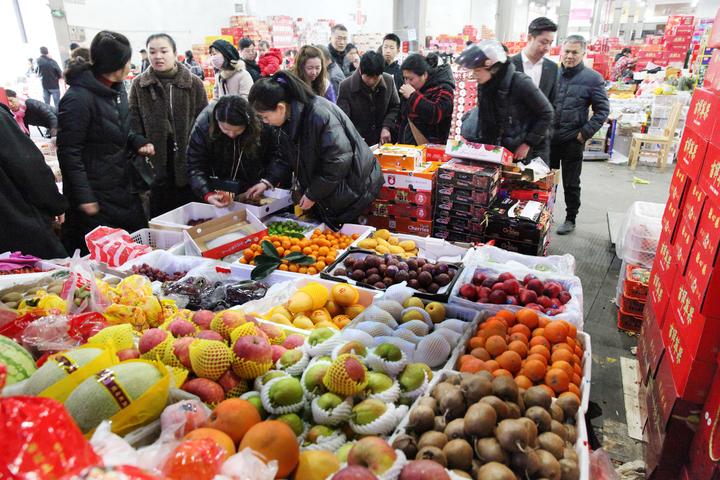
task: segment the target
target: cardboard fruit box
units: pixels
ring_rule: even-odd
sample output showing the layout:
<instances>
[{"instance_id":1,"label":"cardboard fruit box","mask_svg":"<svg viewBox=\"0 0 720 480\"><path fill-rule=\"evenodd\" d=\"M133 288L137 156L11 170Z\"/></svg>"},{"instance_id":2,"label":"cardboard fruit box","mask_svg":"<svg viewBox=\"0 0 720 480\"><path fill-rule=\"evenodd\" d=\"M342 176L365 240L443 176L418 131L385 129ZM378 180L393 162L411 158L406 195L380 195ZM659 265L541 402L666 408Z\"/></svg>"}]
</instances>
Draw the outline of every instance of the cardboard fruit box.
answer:
<instances>
[{"instance_id":1,"label":"cardboard fruit box","mask_svg":"<svg viewBox=\"0 0 720 480\"><path fill-rule=\"evenodd\" d=\"M693 182L697 183L708 146L708 140L704 139L700 134L696 133L692 127L688 126L684 130L677 156L678 168L682 170Z\"/></svg>"},{"instance_id":2,"label":"cardboard fruit box","mask_svg":"<svg viewBox=\"0 0 720 480\"><path fill-rule=\"evenodd\" d=\"M405 188L396 188L383 186L376 200L379 201L411 204L419 206L432 207L432 190L412 190Z\"/></svg>"},{"instance_id":3,"label":"cardboard fruit box","mask_svg":"<svg viewBox=\"0 0 720 480\"><path fill-rule=\"evenodd\" d=\"M486 206L493 202L497 194L497 187L497 182L491 190L482 190L445 185L438 185L437 189L436 204L451 204L455 202L469 203L481 206Z\"/></svg>"},{"instance_id":4,"label":"cardboard fruit box","mask_svg":"<svg viewBox=\"0 0 720 480\"><path fill-rule=\"evenodd\" d=\"M371 203L370 214L379 217L386 217L390 216L397 217L410 217L415 218L418 220L430 221L432 218L432 207L421 205L417 205L410 203L397 202L391 201L388 202L376 200Z\"/></svg>"},{"instance_id":5,"label":"cardboard fruit box","mask_svg":"<svg viewBox=\"0 0 720 480\"><path fill-rule=\"evenodd\" d=\"M395 145L391 144L386 144L375 149L373 153L383 169L386 168L404 170L414 170L423 168L426 162L425 155L425 146L419 146L407 145L399 144Z\"/></svg>"},{"instance_id":6,"label":"cardboard fruit box","mask_svg":"<svg viewBox=\"0 0 720 480\"><path fill-rule=\"evenodd\" d=\"M720 325L720 318L702 315L690 295L690 288L687 279L678 279L672 295L668 312L668 320L673 319L677 330L682 338L685 351L695 359L707 363L714 363L717 356L720 351L720 342L717 342L717 330Z\"/></svg>"},{"instance_id":7,"label":"cardboard fruit box","mask_svg":"<svg viewBox=\"0 0 720 480\"><path fill-rule=\"evenodd\" d=\"M511 240L521 240L529 244L539 244L550 226L551 216L543 203L532 201L519 201L508 198L496 201L488 210L488 223L484 233L494 238L503 238Z\"/></svg>"},{"instance_id":8,"label":"cardboard fruit box","mask_svg":"<svg viewBox=\"0 0 720 480\"><path fill-rule=\"evenodd\" d=\"M246 210L261 219L292 205L292 194L290 190L276 188L265 192L260 205L241 202L239 202Z\"/></svg>"},{"instance_id":9,"label":"cardboard fruit box","mask_svg":"<svg viewBox=\"0 0 720 480\"><path fill-rule=\"evenodd\" d=\"M499 146L488 145L475 143L464 140L459 140L449 139L446 146L446 154L454 158L458 158L510 165L513 161L513 156L511 152L503 147Z\"/></svg>"},{"instance_id":10,"label":"cardboard fruit box","mask_svg":"<svg viewBox=\"0 0 720 480\"><path fill-rule=\"evenodd\" d=\"M697 88L694 92L687 116L686 125L693 129L699 136L707 141L720 143L720 95L708 90L701 88Z\"/></svg>"},{"instance_id":11,"label":"cardboard fruit box","mask_svg":"<svg viewBox=\"0 0 720 480\"><path fill-rule=\"evenodd\" d=\"M390 216L382 217L371 215L367 216L367 224L379 229L387 229L396 233L402 233L426 237L431 235L432 231L432 222L428 221L415 219L408 217L400 217Z\"/></svg>"},{"instance_id":12,"label":"cardboard fruit box","mask_svg":"<svg viewBox=\"0 0 720 480\"><path fill-rule=\"evenodd\" d=\"M720 206L720 143L716 144L711 143L708 147L699 180L700 186L705 192L709 198L716 206Z\"/></svg>"},{"instance_id":13,"label":"cardboard fruit box","mask_svg":"<svg viewBox=\"0 0 720 480\"><path fill-rule=\"evenodd\" d=\"M242 250L259 241L268 234L267 227L253 214L243 209L190 228L184 231L185 239L185 248L186 254L218 259L222 258Z\"/></svg>"},{"instance_id":14,"label":"cardboard fruit box","mask_svg":"<svg viewBox=\"0 0 720 480\"><path fill-rule=\"evenodd\" d=\"M491 191L496 188L501 176L501 169L497 166L458 159L454 158L439 167L437 174L437 181L438 185L483 191Z\"/></svg>"},{"instance_id":15,"label":"cardboard fruit box","mask_svg":"<svg viewBox=\"0 0 720 480\"><path fill-rule=\"evenodd\" d=\"M151 219L149 223L150 228L161 230L171 230L182 231L191 227L190 223L194 221L214 219L224 216L230 213L246 210L244 206L237 202L233 202L225 208L219 208L206 203L192 202L182 206Z\"/></svg>"},{"instance_id":16,"label":"cardboard fruit box","mask_svg":"<svg viewBox=\"0 0 720 480\"><path fill-rule=\"evenodd\" d=\"M687 466L689 478L715 480L720 478L720 374L716 373L707 399L700 413L700 419L697 430L691 445L689 462Z\"/></svg>"},{"instance_id":17,"label":"cardboard fruit box","mask_svg":"<svg viewBox=\"0 0 720 480\"><path fill-rule=\"evenodd\" d=\"M437 170L439 164L430 164L427 167L415 170L407 170L387 168L383 168L384 183L383 187L402 189L419 192L432 192Z\"/></svg>"}]
</instances>

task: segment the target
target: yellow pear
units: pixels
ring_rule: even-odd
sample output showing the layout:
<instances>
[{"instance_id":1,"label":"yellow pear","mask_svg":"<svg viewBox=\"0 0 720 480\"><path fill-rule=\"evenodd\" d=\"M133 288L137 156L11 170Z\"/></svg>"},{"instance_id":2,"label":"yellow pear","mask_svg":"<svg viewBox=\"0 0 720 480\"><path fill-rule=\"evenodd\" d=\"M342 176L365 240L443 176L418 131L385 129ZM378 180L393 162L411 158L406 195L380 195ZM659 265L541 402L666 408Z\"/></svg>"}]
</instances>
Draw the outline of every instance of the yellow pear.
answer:
<instances>
[{"instance_id":1,"label":"yellow pear","mask_svg":"<svg viewBox=\"0 0 720 480\"><path fill-rule=\"evenodd\" d=\"M313 309L313 300L312 296L308 293L303 291L298 291L292 295L288 303L287 308L292 314L295 314Z\"/></svg>"},{"instance_id":2,"label":"yellow pear","mask_svg":"<svg viewBox=\"0 0 720 480\"><path fill-rule=\"evenodd\" d=\"M332 317L327 310L323 308L324 309L319 309L315 310L311 313L310 318L313 322L315 324L326 321L331 321Z\"/></svg>"},{"instance_id":3,"label":"yellow pear","mask_svg":"<svg viewBox=\"0 0 720 480\"><path fill-rule=\"evenodd\" d=\"M292 320L293 316L284 306L277 306L273 308L272 308L270 312L270 316L277 314L279 314L286 317L288 320Z\"/></svg>"},{"instance_id":4,"label":"yellow pear","mask_svg":"<svg viewBox=\"0 0 720 480\"><path fill-rule=\"evenodd\" d=\"M271 322L284 325L292 325L292 324L289 318L279 313L274 313L269 319Z\"/></svg>"},{"instance_id":5,"label":"yellow pear","mask_svg":"<svg viewBox=\"0 0 720 480\"><path fill-rule=\"evenodd\" d=\"M323 480L331 476L341 468L340 462L336 455L326 450L322 450L314 451L308 450L300 453L299 461L294 478L296 480Z\"/></svg>"},{"instance_id":6,"label":"yellow pear","mask_svg":"<svg viewBox=\"0 0 720 480\"><path fill-rule=\"evenodd\" d=\"M300 329L309 330L314 328L314 324L310 318L304 315L299 315L294 318L292 325Z\"/></svg>"}]
</instances>

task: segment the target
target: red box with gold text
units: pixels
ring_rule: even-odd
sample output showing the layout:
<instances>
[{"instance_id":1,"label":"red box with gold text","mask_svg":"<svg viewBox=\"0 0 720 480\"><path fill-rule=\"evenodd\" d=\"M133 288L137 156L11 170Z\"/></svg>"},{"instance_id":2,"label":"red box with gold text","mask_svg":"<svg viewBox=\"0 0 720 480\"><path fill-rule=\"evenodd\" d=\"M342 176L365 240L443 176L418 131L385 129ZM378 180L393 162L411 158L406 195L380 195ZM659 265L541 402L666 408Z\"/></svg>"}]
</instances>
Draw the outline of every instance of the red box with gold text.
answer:
<instances>
[{"instance_id":1,"label":"red box with gold text","mask_svg":"<svg viewBox=\"0 0 720 480\"><path fill-rule=\"evenodd\" d=\"M688 175L693 182L697 182L708 145L709 141L694 130L694 126L691 128L689 123L684 132L678 149L677 158L678 168Z\"/></svg>"},{"instance_id":2,"label":"red box with gold text","mask_svg":"<svg viewBox=\"0 0 720 480\"><path fill-rule=\"evenodd\" d=\"M708 146L699 181L700 186L705 192L709 198L716 206L720 206L720 142L716 144L712 143Z\"/></svg>"},{"instance_id":3,"label":"red box with gold text","mask_svg":"<svg viewBox=\"0 0 720 480\"><path fill-rule=\"evenodd\" d=\"M700 313L700 307L694 303L694 299L691 296L691 290L687 279L678 279L673 289L666 321L674 320L678 331L683 340L686 352L695 359L709 363L715 363L717 355L720 351L720 344L717 340L717 332L720 325L720 318L706 316Z\"/></svg>"},{"instance_id":4,"label":"red box with gold text","mask_svg":"<svg viewBox=\"0 0 720 480\"><path fill-rule=\"evenodd\" d=\"M703 139L711 142L715 141L720 143L720 95L708 90L700 88L695 90L690 106L686 122L686 131L688 126Z\"/></svg>"}]
</instances>

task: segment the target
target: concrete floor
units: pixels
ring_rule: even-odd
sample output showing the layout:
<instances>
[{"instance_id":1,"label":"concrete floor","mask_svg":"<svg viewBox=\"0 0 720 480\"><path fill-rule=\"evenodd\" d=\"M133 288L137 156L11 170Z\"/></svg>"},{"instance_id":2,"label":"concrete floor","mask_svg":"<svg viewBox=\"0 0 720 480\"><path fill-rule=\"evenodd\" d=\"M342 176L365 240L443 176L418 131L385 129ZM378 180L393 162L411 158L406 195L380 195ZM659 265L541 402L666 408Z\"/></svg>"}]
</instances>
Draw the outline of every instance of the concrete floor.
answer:
<instances>
[{"instance_id":1,"label":"concrete floor","mask_svg":"<svg viewBox=\"0 0 720 480\"><path fill-rule=\"evenodd\" d=\"M569 253L575 256L577 264L576 273L582 281L584 296L584 330L591 335L593 357L591 395L590 400L600 407L600 414L590 420L596 436L613 461L620 463L641 459L643 455L642 442L631 439L628 434L621 366L621 358L636 360L631 349L638 344L635 337L617 329L617 309L613 302L615 296L621 262L610 245L606 212L625 212L634 201L666 203L673 165L661 174L655 167L639 167L634 173L626 166L611 165L606 162L587 162L583 164L582 183L582 202L575 232L567 236L559 236L552 232L549 254ZM555 210L555 225L563 223L565 215L564 194L560 185ZM632 184L634 176L649 181L647 185ZM592 403L588 417L593 416Z\"/></svg>"}]
</instances>

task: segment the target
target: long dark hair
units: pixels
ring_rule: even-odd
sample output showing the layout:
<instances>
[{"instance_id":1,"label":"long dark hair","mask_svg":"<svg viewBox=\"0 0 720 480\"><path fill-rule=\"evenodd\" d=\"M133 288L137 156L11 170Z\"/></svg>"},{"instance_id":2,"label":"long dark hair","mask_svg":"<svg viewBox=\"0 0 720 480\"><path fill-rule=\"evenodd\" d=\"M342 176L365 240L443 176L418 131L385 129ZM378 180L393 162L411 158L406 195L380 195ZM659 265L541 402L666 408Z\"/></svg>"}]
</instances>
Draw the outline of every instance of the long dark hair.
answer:
<instances>
[{"instance_id":1,"label":"long dark hair","mask_svg":"<svg viewBox=\"0 0 720 480\"><path fill-rule=\"evenodd\" d=\"M238 138L240 148L253 149L259 147L262 128L261 122L252 106L242 97L235 95L227 95L220 98L214 106L210 121L209 134L211 141L216 141L224 136L218 125L219 122L227 123L234 126L246 126L245 130Z\"/></svg>"},{"instance_id":2,"label":"long dark hair","mask_svg":"<svg viewBox=\"0 0 720 480\"><path fill-rule=\"evenodd\" d=\"M329 84L328 77L327 63L321 50L311 45L303 45L300 50L293 66L290 70L299 78L309 85L316 95L324 96ZM311 82L307 79L304 71L306 62L314 58L319 58L321 65L321 71L317 78Z\"/></svg>"},{"instance_id":3,"label":"long dark hair","mask_svg":"<svg viewBox=\"0 0 720 480\"><path fill-rule=\"evenodd\" d=\"M295 75L287 71L278 71L270 77L259 79L251 88L248 99L250 104L256 111L263 112L275 110L280 102L290 103L294 101L305 104L309 103L315 96L309 86Z\"/></svg>"}]
</instances>

